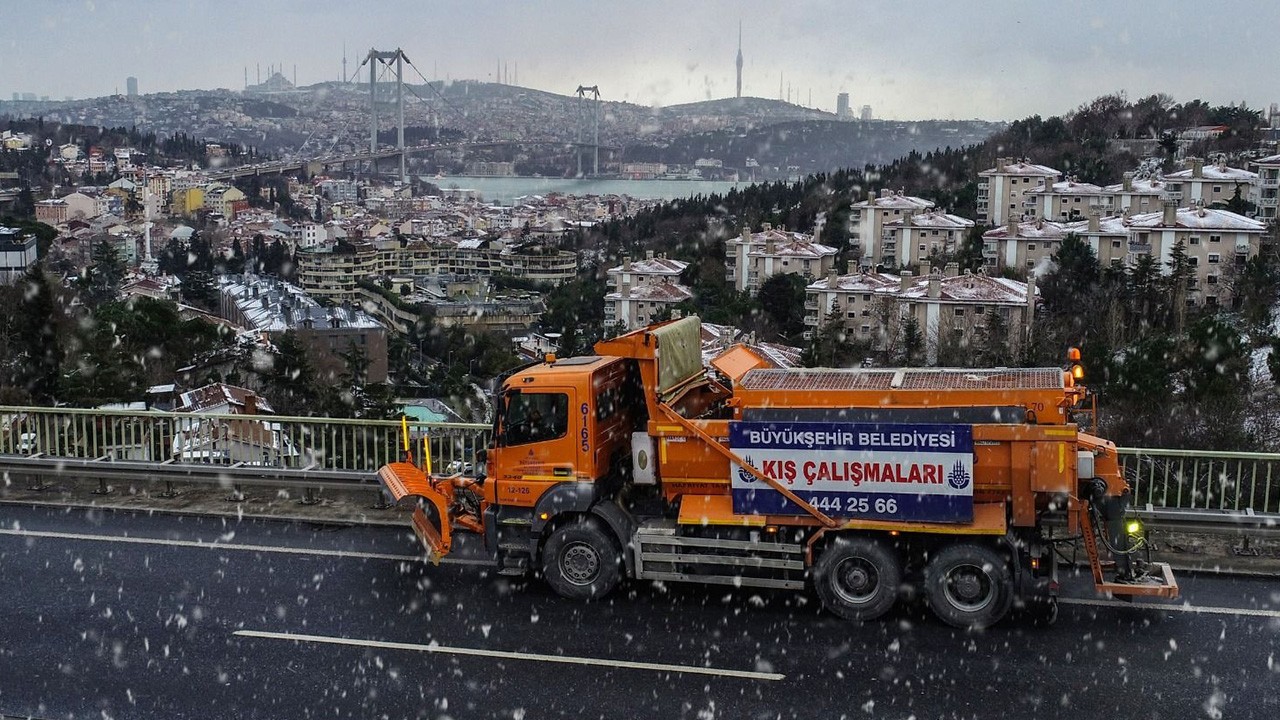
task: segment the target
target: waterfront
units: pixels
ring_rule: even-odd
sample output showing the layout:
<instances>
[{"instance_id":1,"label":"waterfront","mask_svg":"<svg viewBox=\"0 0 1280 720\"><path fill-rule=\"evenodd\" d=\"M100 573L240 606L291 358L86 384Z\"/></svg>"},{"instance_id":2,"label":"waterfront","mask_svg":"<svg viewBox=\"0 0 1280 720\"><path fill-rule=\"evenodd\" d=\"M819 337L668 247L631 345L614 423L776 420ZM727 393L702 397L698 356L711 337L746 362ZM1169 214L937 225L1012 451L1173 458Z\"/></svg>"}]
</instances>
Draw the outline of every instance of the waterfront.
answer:
<instances>
[{"instance_id":1,"label":"waterfront","mask_svg":"<svg viewBox=\"0 0 1280 720\"><path fill-rule=\"evenodd\" d=\"M445 190L464 189L477 191L487 202L510 205L521 196L561 193L583 196L611 194L626 195L638 199L661 199L666 200L718 193L723 194L735 188L745 188L751 184L747 182L667 180L596 179L516 177L448 176L444 177L421 176L422 180L436 185Z\"/></svg>"}]
</instances>

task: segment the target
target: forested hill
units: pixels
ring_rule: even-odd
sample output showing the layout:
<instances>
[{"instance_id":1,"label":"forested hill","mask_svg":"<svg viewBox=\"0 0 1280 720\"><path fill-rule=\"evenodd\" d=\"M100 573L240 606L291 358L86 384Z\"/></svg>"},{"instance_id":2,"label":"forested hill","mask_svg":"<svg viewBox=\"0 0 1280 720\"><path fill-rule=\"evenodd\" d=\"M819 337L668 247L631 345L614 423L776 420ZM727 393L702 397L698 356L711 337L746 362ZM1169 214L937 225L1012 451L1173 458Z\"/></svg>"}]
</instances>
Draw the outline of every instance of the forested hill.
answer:
<instances>
[{"instance_id":1,"label":"forested hill","mask_svg":"<svg viewBox=\"0 0 1280 720\"><path fill-rule=\"evenodd\" d=\"M748 129L728 129L677 137L667 144L628 146L628 161L691 165L699 158L720 158L725 165L746 170L749 158L766 167L797 168L800 173L830 172L842 168L886 164L916 149L959 148L980 142L1003 128L1006 124L981 121L859 121L810 120L788 122Z\"/></svg>"}]
</instances>

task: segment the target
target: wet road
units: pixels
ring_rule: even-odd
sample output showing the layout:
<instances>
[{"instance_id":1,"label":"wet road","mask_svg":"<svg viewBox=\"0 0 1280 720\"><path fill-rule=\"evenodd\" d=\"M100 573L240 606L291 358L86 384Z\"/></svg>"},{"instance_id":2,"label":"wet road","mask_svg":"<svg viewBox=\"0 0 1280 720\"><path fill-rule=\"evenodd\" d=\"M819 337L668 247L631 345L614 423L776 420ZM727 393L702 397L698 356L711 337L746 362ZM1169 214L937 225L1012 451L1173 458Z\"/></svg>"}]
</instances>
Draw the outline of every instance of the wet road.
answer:
<instances>
[{"instance_id":1,"label":"wet road","mask_svg":"<svg viewBox=\"0 0 1280 720\"><path fill-rule=\"evenodd\" d=\"M580 604L555 597L541 582L508 581L475 564L424 565L408 530L0 505L0 714L44 718L290 718L294 717L851 718L1274 718L1280 714L1280 584L1274 580L1183 575L1184 600L1167 608L1093 600L1083 579L1071 580L1057 625L1043 630L1008 621L980 634L952 630L911 604L861 629L824 614L808 595L631 582L602 604Z\"/></svg>"}]
</instances>

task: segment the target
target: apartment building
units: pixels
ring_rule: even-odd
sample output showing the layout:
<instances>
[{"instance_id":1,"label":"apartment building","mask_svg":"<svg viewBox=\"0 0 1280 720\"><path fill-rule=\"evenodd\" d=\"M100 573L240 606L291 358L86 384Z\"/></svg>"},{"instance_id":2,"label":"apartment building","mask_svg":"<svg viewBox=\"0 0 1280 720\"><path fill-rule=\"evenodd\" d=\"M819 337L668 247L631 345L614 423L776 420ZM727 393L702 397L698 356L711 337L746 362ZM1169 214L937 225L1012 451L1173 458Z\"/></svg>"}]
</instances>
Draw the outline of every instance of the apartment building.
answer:
<instances>
[{"instance_id":1,"label":"apartment building","mask_svg":"<svg viewBox=\"0 0 1280 720\"><path fill-rule=\"evenodd\" d=\"M1073 176L1066 179L1026 191L1023 195L1023 213L1032 217L1064 222L1069 222L1086 218L1089 208L1099 208L1110 209L1116 197L1104 188L1091 183L1081 182Z\"/></svg>"},{"instance_id":2,"label":"apartment building","mask_svg":"<svg viewBox=\"0 0 1280 720\"><path fill-rule=\"evenodd\" d=\"M882 242L885 225L906 216L918 215L935 207L935 203L923 198L904 195L902 191L893 192L883 188L879 194L861 202L853 203L850 210L850 242L859 254L859 265L866 269L882 263L886 264ZM893 258L896 263L896 250Z\"/></svg>"},{"instance_id":3,"label":"apartment building","mask_svg":"<svg viewBox=\"0 0 1280 720\"><path fill-rule=\"evenodd\" d=\"M1051 258L1067 235L1075 230L1079 224L1057 222L1039 218L1034 220L1020 221L1016 219L1008 219L1004 226L992 229L983 234L984 249L983 253L985 266L993 276L1006 268L1021 272L1030 272L1048 267Z\"/></svg>"},{"instance_id":4,"label":"apartment building","mask_svg":"<svg viewBox=\"0 0 1280 720\"><path fill-rule=\"evenodd\" d=\"M825 322L837 319L851 336L868 342L877 350L887 350L900 336L904 322L914 319L925 340L926 359L931 364L937 362L939 348L948 343L964 344L980 338L990 318L998 313L1005 325L1011 353L1018 350L1034 319L1034 304L1037 292L1033 284L979 274L960 273L958 264L950 262L942 272L923 261L919 277L906 270L899 275L884 273L861 273L843 276L831 275L810 285L806 293L806 337Z\"/></svg>"},{"instance_id":5,"label":"apartment building","mask_svg":"<svg viewBox=\"0 0 1280 720\"><path fill-rule=\"evenodd\" d=\"M577 277L577 257L575 253L534 244L512 245L498 239L477 238L461 239L415 239L388 237L379 240L328 244L299 248L297 254L299 283L309 294L335 302L354 302L358 299L357 285L361 279L378 276L403 276L414 277L431 275L490 276L500 274L541 283L558 284Z\"/></svg>"},{"instance_id":6,"label":"apartment building","mask_svg":"<svg viewBox=\"0 0 1280 720\"><path fill-rule=\"evenodd\" d=\"M37 245L35 235L23 235L18 229L0 226L0 285L8 285L15 284L25 273L28 267L37 260Z\"/></svg>"},{"instance_id":7,"label":"apartment building","mask_svg":"<svg viewBox=\"0 0 1280 720\"><path fill-rule=\"evenodd\" d=\"M726 280L733 283L737 291L755 294L768 279L778 274L794 274L802 276L808 280L825 275L834 265L838 249L815 242L812 235L773 228L769 223L764 223L761 232L753 233L744 228L741 235L726 242Z\"/></svg>"},{"instance_id":8,"label":"apartment building","mask_svg":"<svg viewBox=\"0 0 1280 720\"><path fill-rule=\"evenodd\" d=\"M935 209L916 215L905 215L884 225L881 243L882 262L886 267L909 266L943 253L950 254L955 252L962 246L968 231L975 226L975 221Z\"/></svg>"},{"instance_id":9,"label":"apartment building","mask_svg":"<svg viewBox=\"0 0 1280 720\"><path fill-rule=\"evenodd\" d=\"M679 283L679 276L689 263L667 258L663 255L647 251L645 259L635 261L625 256L622 265L607 270L608 284L612 291L605 295L605 326L622 330L643 326L654 320L661 312L693 297L692 290Z\"/></svg>"},{"instance_id":10,"label":"apartment building","mask_svg":"<svg viewBox=\"0 0 1280 720\"><path fill-rule=\"evenodd\" d=\"M1223 159L1207 166L1202 158L1192 157L1186 159L1186 169L1163 176L1167 186L1166 198L1179 206L1188 207L1198 204L1208 205L1230 202L1238 190L1241 198L1247 200L1254 195L1255 187L1259 185L1259 174L1246 170L1228 167Z\"/></svg>"},{"instance_id":11,"label":"apartment building","mask_svg":"<svg viewBox=\"0 0 1280 720\"><path fill-rule=\"evenodd\" d=\"M318 381L333 383L346 369L346 362L342 356L353 346L359 348L368 360L367 380L376 383L386 382L388 370L386 330L372 317L354 305L321 306L301 288L281 281L246 274L242 276L226 276L220 283L220 316L240 326L275 338L292 330L308 352L308 357L316 369Z\"/></svg>"},{"instance_id":12,"label":"apartment building","mask_svg":"<svg viewBox=\"0 0 1280 720\"><path fill-rule=\"evenodd\" d=\"M1018 220L1031 219L1031 215L1024 204L1028 192L1043 186L1052 186L1058 183L1062 175L1060 171L1049 167L1032 163L1027 159L1019 160L1012 158L999 157L994 167L979 173L977 204L978 222L985 225L1003 225L1012 217Z\"/></svg>"},{"instance_id":13,"label":"apartment building","mask_svg":"<svg viewBox=\"0 0 1280 720\"><path fill-rule=\"evenodd\" d=\"M1258 218L1265 221L1270 221L1277 218L1278 194L1280 190L1280 153L1258 159L1250 163L1257 168L1258 182L1254 187L1254 191L1250 200L1255 204Z\"/></svg>"},{"instance_id":14,"label":"apartment building","mask_svg":"<svg viewBox=\"0 0 1280 720\"><path fill-rule=\"evenodd\" d=\"M1257 255L1267 223L1225 210L1207 208L1201 205L1179 208L1169 201L1161 212L1130 216L1128 224L1132 256L1143 253L1157 257L1164 272L1168 272L1173 250L1180 242L1183 246L1189 263L1195 270L1187 299L1188 304L1214 306L1227 303L1231 297L1227 276L1242 262Z\"/></svg>"},{"instance_id":15,"label":"apartment building","mask_svg":"<svg viewBox=\"0 0 1280 720\"><path fill-rule=\"evenodd\" d=\"M1162 210L1167 191L1167 184L1162 177L1149 177L1139 178L1132 172L1124 172L1122 182L1104 187L1104 191L1112 197L1110 204L1111 211L1117 214L1137 214Z\"/></svg>"}]
</instances>

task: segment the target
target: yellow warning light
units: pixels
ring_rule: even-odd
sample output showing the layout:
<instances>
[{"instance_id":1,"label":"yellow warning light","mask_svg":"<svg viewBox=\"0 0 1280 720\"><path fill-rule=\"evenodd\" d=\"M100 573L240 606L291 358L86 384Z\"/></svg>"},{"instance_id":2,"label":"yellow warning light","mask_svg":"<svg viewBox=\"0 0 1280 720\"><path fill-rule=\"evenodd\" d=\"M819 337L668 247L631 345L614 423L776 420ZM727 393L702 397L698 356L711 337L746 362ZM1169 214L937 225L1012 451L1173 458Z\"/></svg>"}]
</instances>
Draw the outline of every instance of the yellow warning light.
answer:
<instances>
[{"instance_id":1,"label":"yellow warning light","mask_svg":"<svg viewBox=\"0 0 1280 720\"><path fill-rule=\"evenodd\" d=\"M1084 370L1082 365L1076 364L1071 367L1071 372L1073 379L1077 380L1082 380L1084 377Z\"/></svg>"},{"instance_id":2,"label":"yellow warning light","mask_svg":"<svg viewBox=\"0 0 1280 720\"><path fill-rule=\"evenodd\" d=\"M542 512L539 516L540 520L544 521L548 520L550 516L548 512Z\"/></svg>"},{"instance_id":3,"label":"yellow warning light","mask_svg":"<svg viewBox=\"0 0 1280 720\"><path fill-rule=\"evenodd\" d=\"M1067 357L1069 361L1074 362L1079 362L1081 359L1081 353L1079 349L1080 348L1072 347L1068 349Z\"/></svg>"},{"instance_id":4,"label":"yellow warning light","mask_svg":"<svg viewBox=\"0 0 1280 720\"><path fill-rule=\"evenodd\" d=\"M1140 522L1136 520L1130 520L1126 526L1126 530L1129 535L1136 535L1140 533L1142 529L1142 526Z\"/></svg>"}]
</instances>

